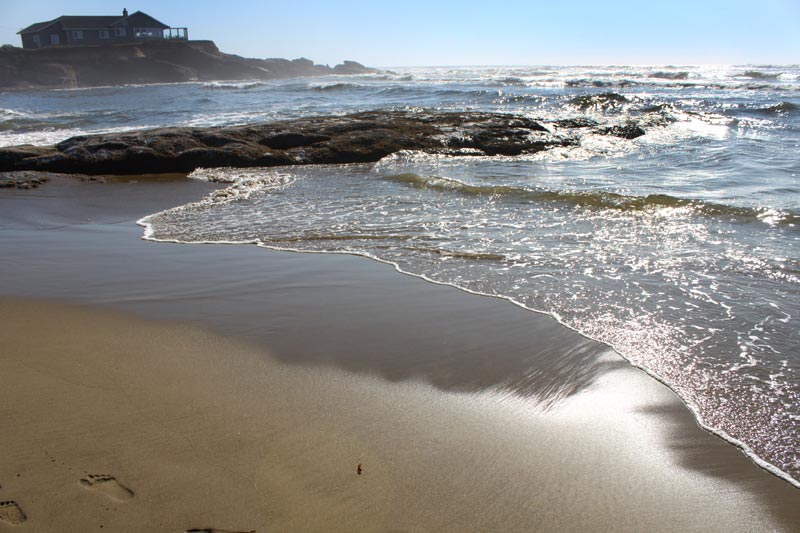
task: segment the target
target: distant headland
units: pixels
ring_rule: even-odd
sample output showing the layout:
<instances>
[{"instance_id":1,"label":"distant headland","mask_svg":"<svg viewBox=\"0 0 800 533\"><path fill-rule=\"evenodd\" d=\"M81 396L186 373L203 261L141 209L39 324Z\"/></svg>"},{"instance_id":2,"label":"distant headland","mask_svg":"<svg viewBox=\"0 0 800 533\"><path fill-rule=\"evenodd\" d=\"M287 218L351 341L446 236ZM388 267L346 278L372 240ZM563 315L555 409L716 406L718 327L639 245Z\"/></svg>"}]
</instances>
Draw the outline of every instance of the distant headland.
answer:
<instances>
[{"instance_id":1,"label":"distant headland","mask_svg":"<svg viewBox=\"0 0 800 533\"><path fill-rule=\"evenodd\" d=\"M377 72L354 61L347 61L334 67L315 64L309 59L252 59L221 52L214 42L206 40L188 40L188 28L173 28L141 12L130 14L125 10L121 16L62 16L49 21L35 23L19 32L24 48L7 45L0 47L0 90L40 88L76 88L119 85L224 80L258 80L294 77Z\"/></svg>"}]
</instances>

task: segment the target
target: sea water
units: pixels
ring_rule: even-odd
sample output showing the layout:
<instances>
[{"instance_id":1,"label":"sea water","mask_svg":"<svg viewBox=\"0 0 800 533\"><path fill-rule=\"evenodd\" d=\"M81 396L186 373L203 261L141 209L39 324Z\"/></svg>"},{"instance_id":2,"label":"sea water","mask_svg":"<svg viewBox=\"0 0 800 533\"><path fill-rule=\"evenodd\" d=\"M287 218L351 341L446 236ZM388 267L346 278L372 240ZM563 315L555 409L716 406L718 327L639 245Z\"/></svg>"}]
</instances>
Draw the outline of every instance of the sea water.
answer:
<instances>
[{"instance_id":1,"label":"sea water","mask_svg":"<svg viewBox=\"0 0 800 533\"><path fill-rule=\"evenodd\" d=\"M394 69L377 75L273 81L221 82L0 94L0 145L53 143L75 134L179 125L200 126L242 124L320 114L338 114L366 110L479 110L526 115L559 134L558 120L585 118L610 126L636 122L647 134L632 141L597 133L592 127L573 130L575 145L517 157L443 156L401 151L373 164L262 169L197 169L192 177L229 183L227 192L145 218L147 238L184 242L238 242L299 251L355 253L393 264L400 271L474 292L505 298L528 309L548 313L567 326L614 347L624 357L671 387L691 408L702 425L743 448L764 467L798 485L800 473L800 66L744 66L738 67L514 67Z\"/></svg>"}]
</instances>

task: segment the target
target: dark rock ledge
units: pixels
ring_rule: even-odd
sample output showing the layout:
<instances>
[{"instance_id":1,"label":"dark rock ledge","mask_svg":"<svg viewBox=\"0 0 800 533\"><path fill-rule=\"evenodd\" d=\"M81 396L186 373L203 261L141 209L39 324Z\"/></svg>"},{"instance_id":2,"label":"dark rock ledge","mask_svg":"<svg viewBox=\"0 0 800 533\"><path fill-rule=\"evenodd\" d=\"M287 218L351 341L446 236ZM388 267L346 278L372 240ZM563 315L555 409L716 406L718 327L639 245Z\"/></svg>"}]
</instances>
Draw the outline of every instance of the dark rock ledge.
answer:
<instances>
[{"instance_id":1,"label":"dark rock ledge","mask_svg":"<svg viewBox=\"0 0 800 533\"><path fill-rule=\"evenodd\" d=\"M50 180L50 176L40 172L22 171L20 172L0 172L0 189L6 188L29 189L37 188Z\"/></svg>"},{"instance_id":2,"label":"dark rock ledge","mask_svg":"<svg viewBox=\"0 0 800 533\"><path fill-rule=\"evenodd\" d=\"M198 167L239 167L374 162L392 153L404 150L419 150L431 153L481 155L518 155L575 144L575 130L560 130L556 135L534 120L516 115L472 112L447 113L391 112L376 111L340 116L314 117L247 126L203 128L167 128L73 137L54 146L40 147L27 145L0 148L0 172L21 171L43 171L64 173L103 174L188 173ZM597 132L614 135L616 131Z\"/></svg>"}]
</instances>

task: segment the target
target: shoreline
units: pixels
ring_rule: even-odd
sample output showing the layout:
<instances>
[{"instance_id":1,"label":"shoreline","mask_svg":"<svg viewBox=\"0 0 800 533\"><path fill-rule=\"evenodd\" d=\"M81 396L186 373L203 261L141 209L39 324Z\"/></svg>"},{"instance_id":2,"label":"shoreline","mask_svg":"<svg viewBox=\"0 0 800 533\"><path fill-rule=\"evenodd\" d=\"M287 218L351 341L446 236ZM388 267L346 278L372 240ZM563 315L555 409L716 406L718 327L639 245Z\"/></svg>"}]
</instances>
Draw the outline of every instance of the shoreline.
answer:
<instances>
[{"instance_id":1,"label":"shoreline","mask_svg":"<svg viewBox=\"0 0 800 533\"><path fill-rule=\"evenodd\" d=\"M197 379L228 364L259 370L236 375L193 392L192 401L219 401L232 416L244 416L247 421L239 430L260 443L254 424L264 431L274 422L262 406L277 403L328 428L307 441L325 443L333 423L386 446L368 449L398 452L391 465L395 502L372 500L384 491L363 495L388 527L505 526L506 531L537 527L663 527L667 518L686 527L788 529L800 519L798 490L761 469L731 445L697 427L689 411L673 393L597 343L591 342L551 320L496 299L481 298L450 287L434 286L374 262L351 256L283 254L253 247L172 245L144 242L134 220L216 189L212 184L152 178L150 184L54 182L41 191L0 191L3 248L15 251L2 275L16 281L3 295L38 299L13 302L14 311L36 306L45 326L74 316L91 317L87 324L104 324L86 335L127 334L131 354L139 341L163 357L170 354L136 333L154 328L183 332L179 337L202 354L191 374ZM12 442L19 452L3 463L0 500L16 499L34 527L46 494L54 494L45 483L46 470L36 466L38 486L28 487L7 480L14 458L29 460L26 442ZM154 383L139 368L119 378L135 380L143 388L131 409L180 393L180 386ZM230 514L215 508L203 527L260 529L281 523L264 516L253 522L230 523ZM304 383L305 391L329 390L328 421L321 423L316 408L286 384ZM191 339L199 336L213 343L247 344L233 358L224 360ZM144 487L154 479L130 477L135 466L123 466L115 452L97 453L122 471L110 474ZM401 427L410 435L427 435L438 460L427 461L427 452L397 438ZM310 479L327 468L311 452L294 456ZM327 494L348 494L351 478L327 473ZM188 370L149 354L145 362L185 378ZM341 519L360 507L349 502L318 508ZM21 429L43 423L7 409L1 412ZM56 345L10 328L20 346L36 341L45 352ZM225 424L217 419L203 428L213 440L225 441ZM164 513L162 504L153 505L125 515L127 520ZM183 520L199 509L201 496L182 499ZM145 421L109 421L118 431L135 433ZM18 370L22 349L7 354L3 367ZM44 433L64 447L70 431L63 429ZM187 431L198 431L199 414L184 413ZM286 507L317 505L312 491ZM81 308L68 304L41 305L40 297L78 302ZM177 453L189 473L198 471L190 459ZM94 360L98 355L74 350L72 357ZM352 522L353 528L379 529L376 523ZM131 445L110 439L125 457ZM47 327L47 335L57 340L66 331ZM259 388L266 383L281 388L283 396ZM69 387L59 392L68 403L76 392ZM148 450L162 460L163 443ZM466 490L470 498L455 497L456 486ZM231 491L247 500L246 487ZM72 489L74 502L86 493ZM30 402L38 398L31 380ZM380 406L362 405L364 396ZM401 479L425 480L419 486ZM27 502L10 491L22 490ZM65 371L78 371L65 360ZM421 460L429 471L417 472ZM277 457L290 450L276 447ZM560 517L568 508L576 516ZM221 396L207 387L228 391ZM243 461L245 471L256 463Z\"/></svg>"},{"instance_id":2,"label":"shoreline","mask_svg":"<svg viewBox=\"0 0 800 533\"><path fill-rule=\"evenodd\" d=\"M696 407L687 401L664 380L646 367L639 365L625 357L613 346L592 338L562 322L548 312L530 308L512 298L474 291L449 283L437 281L424 276L406 272L394 263L366 254L354 252L337 252L306 250L271 246L253 242L215 241L189 242L157 239L150 236L150 224L145 221L150 215L135 222L145 230L142 239L157 243L185 245L240 246L254 246L272 251L305 254L336 255L348 255L365 259L390 266L399 274L421 280L425 282L455 289L474 296L495 299L509 303L525 311L537 314L552 320L560 326L573 332L589 341L606 346L633 368L637 369L671 391L691 414L698 426L709 433L738 449L757 466L796 488L800 488L800 483L778 467L762 459L746 444L723 431L705 424Z\"/></svg>"},{"instance_id":3,"label":"shoreline","mask_svg":"<svg viewBox=\"0 0 800 533\"><path fill-rule=\"evenodd\" d=\"M279 529L326 531L417 529L526 531L536 527L563 530L653 530L695 529L712 522L719 531L745 527L755 530L790 530L793 512L779 521L781 503L736 488L743 480L726 479L724 461L732 457L706 449L693 459L717 460L723 477L692 472L691 453L684 464L664 465L662 460L680 451L683 419L667 399L668 391L653 391L649 378L630 368L609 372L591 389L553 410L539 412L525 399L497 392L446 394L420 382L387 383L383 380L320 368L275 364L262 349L173 322L157 323L117 312L42 301L1 300L0 317L15 328L3 334L6 345L27 350L27 361L8 375L16 383L1 394L25 400L27 418L15 420L18 434L4 437L3 497L11 499L27 514L26 526L46 532L54 527L130 529L149 527L172 531L211 527L239 531ZM52 331L30 337L31 320L58 319L65 331ZM658 435L675 441L667 450L636 448ZM91 477L111 478L109 486L86 486Z\"/></svg>"},{"instance_id":4,"label":"shoreline","mask_svg":"<svg viewBox=\"0 0 800 533\"><path fill-rule=\"evenodd\" d=\"M723 430L709 425L704 421L696 405L687 400L665 380L653 371L627 357L615 346L593 338L563 322L556 316L546 311L528 307L514 298L475 291L450 283L437 281L426 276L405 271L397 264L369 254L352 251L348 252L335 252L320 250L305 250L297 248L266 245L259 241L248 242L228 241L186 241L157 238L153 236L153 229L149 219L164 212L160 211L136 220L136 224L143 228L143 239L158 243L189 245L250 245L269 250L280 252L343 255L348 255L371 260L389 266L399 274L422 280L428 283L453 288L471 295L499 300L554 321L560 326L573 332L585 339L605 346L612 350L629 365L643 372L671 391L691 414L699 427L729 444L737 448L755 464L769 473L783 480L796 488L800 488L800 482L778 467L759 456L744 442L730 435ZM222 201L233 201L236 197L234 193L230 198ZM201 204L207 202L208 198L197 200Z\"/></svg>"}]
</instances>

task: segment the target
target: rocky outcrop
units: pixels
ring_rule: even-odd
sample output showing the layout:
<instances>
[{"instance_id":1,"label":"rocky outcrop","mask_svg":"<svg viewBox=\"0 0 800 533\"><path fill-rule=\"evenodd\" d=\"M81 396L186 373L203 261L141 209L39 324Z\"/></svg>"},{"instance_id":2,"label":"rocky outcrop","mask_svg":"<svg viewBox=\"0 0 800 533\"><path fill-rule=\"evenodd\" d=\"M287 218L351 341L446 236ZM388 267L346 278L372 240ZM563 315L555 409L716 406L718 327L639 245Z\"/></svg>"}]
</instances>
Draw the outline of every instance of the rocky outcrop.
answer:
<instances>
[{"instance_id":1,"label":"rocky outcrop","mask_svg":"<svg viewBox=\"0 0 800 533\"><path fill-rule=\"evenodd\" d=\"M5 188L30 189L37 188L50 180L50 176L43 173L31 171L24 171L20 172L0 172L0 189Z\"/></svg>"},{"instance_id":2,"label":"rocky outcrop","mask_svg":"<svg viewBox=\"0 0 800 533\"><path fill-rule=\"evenodd\" d=\"M212 41L152 41L139 43L114 45L54 47L31 50L7 46L0 47L0 89L51 88L71 88L114 85L224 80L256 80L319 75L361 74L376 71L353 61L347 61L334 67L318 65L307 59L253 59L222 53Z\"/></svg>"},{"instance_id":3,"label":"rocky outcrop","mask_svg":"<svg viewBox=\"0 0 800 533\"><path fill-rule=\"evenodd\" d=\"M375 111L342 116L313 117L272 123L231 127L199 128L166 128L119 133L74 137L50 147L23 146L0 148L0 172L28 170L91 174L188 173L198 167L238 167L373 162L400 150L419 150L432 153L476 155L518 155L576 143L570 135L556 135L534 120L514 115L472 112L462 113L387 112Z\"/></svg>"},{"instance_id":4,"label":"rocky outcrop","mask_svg":"<svg viewBox=\"0 0 800 533\"><path fill-rule=\"evenodd\" d=\"M595 132L605 135L611 135L629 140L637 138L646 134L645 130L640 126L634 122L628 122L608 127L598 128Z\"/></svg>"}]
</instances>

